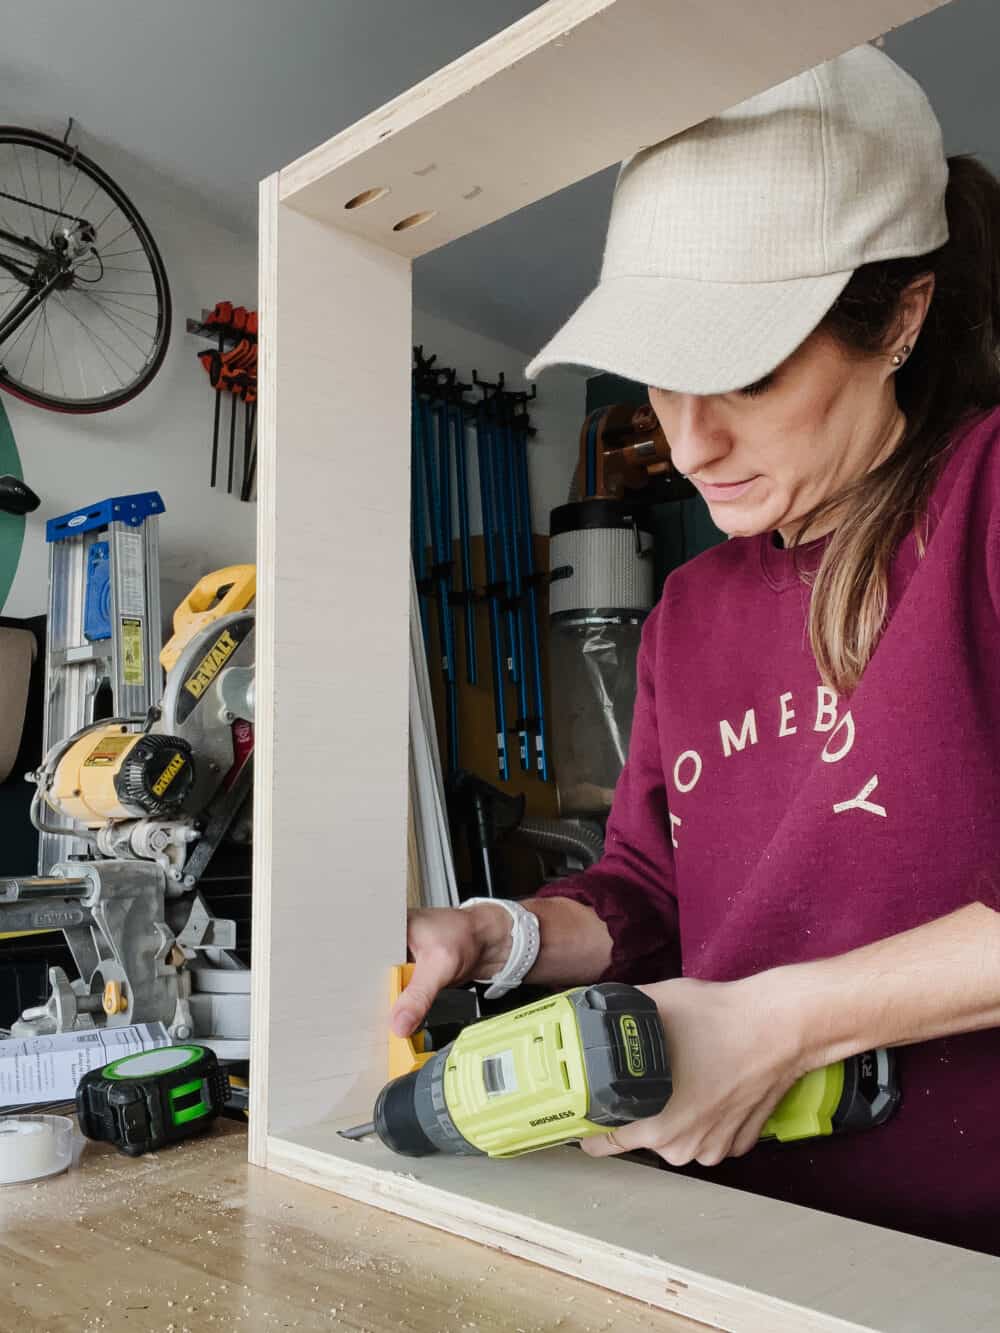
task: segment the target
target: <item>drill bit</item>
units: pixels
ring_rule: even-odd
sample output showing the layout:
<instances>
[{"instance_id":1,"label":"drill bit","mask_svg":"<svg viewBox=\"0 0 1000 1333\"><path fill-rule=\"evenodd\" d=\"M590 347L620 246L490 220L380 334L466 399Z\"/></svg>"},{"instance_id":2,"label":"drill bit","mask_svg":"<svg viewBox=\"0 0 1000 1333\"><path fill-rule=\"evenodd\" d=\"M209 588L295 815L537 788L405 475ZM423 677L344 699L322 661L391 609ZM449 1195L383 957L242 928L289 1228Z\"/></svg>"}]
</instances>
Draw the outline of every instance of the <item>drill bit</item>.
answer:
<instances>
[{"instance_id":1,"label":"drill bit","mask_svg":"<svg viewBox=\"0 0 1000 1333\"><path fill-rule=\"evenodd\" d=\"M352 1128L339 1131L340 1136L352 1141L359 1140L372 1135L375 1133L375 1126L374 1122L368 1122Z\"/></svg>"}]
</instances>

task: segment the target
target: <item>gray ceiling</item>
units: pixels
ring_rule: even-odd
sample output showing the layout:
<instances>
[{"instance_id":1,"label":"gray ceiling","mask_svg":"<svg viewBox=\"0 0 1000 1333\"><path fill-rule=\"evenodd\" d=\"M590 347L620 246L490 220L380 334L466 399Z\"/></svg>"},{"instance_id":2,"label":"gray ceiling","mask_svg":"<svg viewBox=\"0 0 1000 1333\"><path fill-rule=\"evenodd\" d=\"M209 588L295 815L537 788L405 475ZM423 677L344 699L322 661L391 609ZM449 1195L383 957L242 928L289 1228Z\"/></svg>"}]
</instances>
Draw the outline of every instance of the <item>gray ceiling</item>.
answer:
<instances>
[{"instance_id":1,"label":"gray ceiling","mask_svg":"<svg viewBox=\"0 0 1000 1333\"><path fill-rule=\"evenodd\" d=\"M214 208L236 228L253 229L257 181L539 6L526 0L149 0L21 0L5 8L0 74L0 105L7 117L48 129L74 115L95 157L103 140L212 200ZM543 342L592 285L598 266L614 172L606 172L417 262L414 295L419 306L530 352ZM995 0L957 0L889 37L885 48L924 84L942 119L949 151L977 151L1000 171L1000 4ZM595 93L595 115L600 113L600 97L625 97L636 91L625 87Z\"/></svg>"}]
</instances>

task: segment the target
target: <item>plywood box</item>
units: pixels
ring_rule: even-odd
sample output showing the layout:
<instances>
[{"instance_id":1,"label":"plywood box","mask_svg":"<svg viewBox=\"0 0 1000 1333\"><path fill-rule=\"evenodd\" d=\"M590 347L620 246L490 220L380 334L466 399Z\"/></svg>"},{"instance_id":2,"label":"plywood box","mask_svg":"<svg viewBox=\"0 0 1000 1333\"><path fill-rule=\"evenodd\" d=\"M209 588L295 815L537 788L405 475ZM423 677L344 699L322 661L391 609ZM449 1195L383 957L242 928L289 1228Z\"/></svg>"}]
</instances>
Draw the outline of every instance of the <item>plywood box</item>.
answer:
<instances>
[{"instance_id":1,"label":"plywood box","mask_svg":"<svg viewBox=\"0 0 1000 1333\"><path fill-rule=\"evenodd\" d=\"M336 1127L366 1119L384 1078L387 968L404 958L407 848L407 723L411 259L498 219L880 32L936 7L937 0L551 0L516 25L264 182L261 191L261 372L253 1078L252 1161L482 1241L722 1328L749 1331L878 1329L919 1333L995 1328L1000 1298L1000 1262L618 1161L590 1161L571 1148L510 1162L395 1159L377 1146L338 1140ZM388 191L363 206L347 206L372 191ZM420 213L432 215L420 225L398 226Z\"/></svg>"}]
</instances>

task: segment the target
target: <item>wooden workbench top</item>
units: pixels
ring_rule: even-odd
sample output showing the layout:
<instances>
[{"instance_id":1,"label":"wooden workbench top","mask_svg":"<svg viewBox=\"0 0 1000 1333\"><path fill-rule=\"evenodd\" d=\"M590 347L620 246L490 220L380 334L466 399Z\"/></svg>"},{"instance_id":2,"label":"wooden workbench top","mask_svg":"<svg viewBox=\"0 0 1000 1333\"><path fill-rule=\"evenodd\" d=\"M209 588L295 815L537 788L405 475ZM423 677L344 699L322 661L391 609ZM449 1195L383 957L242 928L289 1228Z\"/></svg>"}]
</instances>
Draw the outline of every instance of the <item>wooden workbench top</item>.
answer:
<instances>
[{"instance_id":1,"label":"wooden workbench top","mask_svg":"<svg viewBox=\"0 0 1000 1333\"><path fill-rule=\"evenodd\" d=\"M6 1333L185 1333L341 1329L365 1333L550 1333L696 1333L702 1326L341 1197L247 1166L244 1127L222 1120L210 1135L154 1155L131 1160L102 1145L88 1144L78 1166L65 1175L36 1184L0 1187L0 1328Z\"/></svg>"}]
</instances>

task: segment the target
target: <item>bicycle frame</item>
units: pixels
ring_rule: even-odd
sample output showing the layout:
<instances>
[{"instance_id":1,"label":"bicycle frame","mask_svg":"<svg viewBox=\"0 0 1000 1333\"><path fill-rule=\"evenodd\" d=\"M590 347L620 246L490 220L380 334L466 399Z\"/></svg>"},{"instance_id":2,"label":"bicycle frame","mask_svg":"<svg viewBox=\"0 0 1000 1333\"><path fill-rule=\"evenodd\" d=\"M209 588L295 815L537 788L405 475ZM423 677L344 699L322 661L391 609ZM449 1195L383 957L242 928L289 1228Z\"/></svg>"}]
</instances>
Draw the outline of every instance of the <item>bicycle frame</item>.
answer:
<instances>
[{"instance_id":1,"label":"bicycle frame","mask_svg":"<svg viewBox=\"0 0 1000 1333\"><path fill-rule=\"evenodd\" d=\"M58 269L46 280L39 283L37 270L29 270L17 261L0 253L0 266L28 288L24 297L11 309L0 323L0 347L6 338L24 323L25 319L37 309L57 286L63 275ZM0 242L6 242L40 257L49 257L49 250L27 237L18 237L0 227Z\"/></svg>"}]
</instances>

